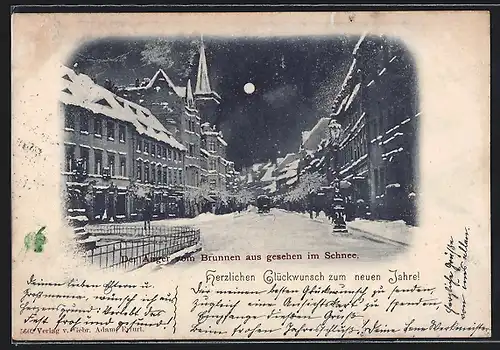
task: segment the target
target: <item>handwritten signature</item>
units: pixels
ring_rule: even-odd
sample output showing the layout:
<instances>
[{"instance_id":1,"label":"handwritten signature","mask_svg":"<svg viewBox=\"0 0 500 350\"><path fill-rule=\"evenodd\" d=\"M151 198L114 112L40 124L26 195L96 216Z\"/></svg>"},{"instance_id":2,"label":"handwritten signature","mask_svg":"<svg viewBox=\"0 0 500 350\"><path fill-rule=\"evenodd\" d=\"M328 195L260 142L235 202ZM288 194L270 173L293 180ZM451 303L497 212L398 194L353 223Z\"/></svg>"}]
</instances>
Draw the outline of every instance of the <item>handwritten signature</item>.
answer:
<instances>
[{"instance_id":1,"label":"handwritten signature","mask_svg":"<svg viewBox=\"0 0 500 350\"><path fill-rule=\"evenodd\" d=\"M466 303L465 292L467 289L468 267L469 228L465 228L464 236L463 239L456 241L456 239L452 236L446 246L446 249L444 253L447 257L445 264L447 271L444 276L445 281L444 286L447 293L447 300L444 306L447 312L461 317L461 319L465 319L467 301Z\"/></svg>"}]
</instances>

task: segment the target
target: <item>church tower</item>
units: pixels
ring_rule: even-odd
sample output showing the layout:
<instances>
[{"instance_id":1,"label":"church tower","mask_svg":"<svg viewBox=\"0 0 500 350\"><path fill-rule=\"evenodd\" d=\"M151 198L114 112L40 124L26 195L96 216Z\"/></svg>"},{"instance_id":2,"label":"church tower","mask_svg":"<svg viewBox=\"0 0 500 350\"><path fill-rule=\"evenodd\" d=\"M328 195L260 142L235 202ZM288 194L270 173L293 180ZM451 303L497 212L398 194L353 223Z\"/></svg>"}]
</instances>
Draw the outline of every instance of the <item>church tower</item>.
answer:
<instances>
[{"instance_id":1,"label":"church tower","mask_svg":"<svg viewBox=\"0 0 500 350\"><path fill-rule=\"evenodd\" d=\"M199 54L199 61L194 95L194 99L197 109L199 110L202 122L209 122L212 124L216 122L217 118L217 110L221 100L221 98L219 94L212 90L209 77L207 61L204 42L202 36Z\"/></svg>"}]
</instances>

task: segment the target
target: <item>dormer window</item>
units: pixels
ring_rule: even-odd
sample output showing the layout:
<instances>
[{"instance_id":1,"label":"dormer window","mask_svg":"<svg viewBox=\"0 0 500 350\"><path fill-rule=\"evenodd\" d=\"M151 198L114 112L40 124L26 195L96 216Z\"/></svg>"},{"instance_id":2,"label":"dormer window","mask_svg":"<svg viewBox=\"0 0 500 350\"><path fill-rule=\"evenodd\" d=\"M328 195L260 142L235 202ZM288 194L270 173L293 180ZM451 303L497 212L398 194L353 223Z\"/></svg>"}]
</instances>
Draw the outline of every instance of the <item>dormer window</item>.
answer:
<instances>
[{"instance_id":1,"label":"dormer window","mask_svg":"<svg viewBox=\"0 0 500 350\"><path fill-rule=\"evenodd\" d=\"M146 112L142 111L143 115L147 117L149 117L149 116Z\"/></svg>"},{"instance_id":2,"label":"dormer window","mask_svg":"<svg viewBox=\"0 0 500 350\"><path fill-rule=\"evenodd\" d=\"M115 97L116 102L122 107L126 106L125 105L125 103L124 102L119 100L119 99Z\"/></svg>"},{"instance_id":3,"label":"dormer window","mask_svg":"<svg viewBox=\"0 0 500 350\"><path fill-rule=\"evenodd\" d=\"M71 82L73 82L72 79L67 75L69 74L65 74L62 78Z\"/></svg>"},{"instance_id":4,"label":"dormer window","mask_svg":"<svg viewBox=\"0 0 500 350\"><path fill-rule=\"evenodd\" d=\"M137 109L131 106L129 106L130 108L134 113L135 114L137 114Z\"/></svg>"},{"instance_id":5,"label":"dormer window","mask_svg":"<svg viewBox=\"0 0 500 350\"><path fill-rule=\"evenodd\" d=\"M62 91L68 94L72 95L72 92L67 88L66 88L63 90Z\"/></svg>"},{"instance_id":6,"label":"dormer window","mask_svg":"<svg viewBox=\"0 0 500 350\"><path fill-rule=\"evenodd\" d=\"M96 103L104 106L112 108L111 107L111 106L108 101L104 98L101 99L95 102Z\"/></svg>"}]
</instances>

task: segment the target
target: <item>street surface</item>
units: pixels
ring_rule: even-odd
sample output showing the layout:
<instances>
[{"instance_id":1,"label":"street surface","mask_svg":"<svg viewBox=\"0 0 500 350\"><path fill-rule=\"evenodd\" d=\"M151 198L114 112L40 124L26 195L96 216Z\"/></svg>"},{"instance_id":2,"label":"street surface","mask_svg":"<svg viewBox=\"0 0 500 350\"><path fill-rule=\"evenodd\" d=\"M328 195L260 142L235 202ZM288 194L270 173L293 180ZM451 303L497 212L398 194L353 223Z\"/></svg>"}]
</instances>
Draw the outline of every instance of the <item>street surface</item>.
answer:
<instances>
[{"instance_id":1,"label":"street surface","mask_svg":"<svg viewBox=\"0 0 500 350\"><path fill-rule=\"evenodd\" d=\"M273 208L269 214L258 214L254 207L244 212L221 215L202 214L192 219L177 219L154 221L151 225L192 225L200 228L203 250L195 255L196 262L184 262L190 264L199 263L201 254L218 256L229 255L240 255L242 259L251 254L260 254L264 261L269 254L301 254L305 258L309 252L319 254L323 260L325 252L354 253L358 254L358 261L380 261L387 257L392 257L406 248L368 238L351 229L348 235L332 234L332 226L322 212L318 219L310 219L308 215Z\"/></svg>"}]
</instances>

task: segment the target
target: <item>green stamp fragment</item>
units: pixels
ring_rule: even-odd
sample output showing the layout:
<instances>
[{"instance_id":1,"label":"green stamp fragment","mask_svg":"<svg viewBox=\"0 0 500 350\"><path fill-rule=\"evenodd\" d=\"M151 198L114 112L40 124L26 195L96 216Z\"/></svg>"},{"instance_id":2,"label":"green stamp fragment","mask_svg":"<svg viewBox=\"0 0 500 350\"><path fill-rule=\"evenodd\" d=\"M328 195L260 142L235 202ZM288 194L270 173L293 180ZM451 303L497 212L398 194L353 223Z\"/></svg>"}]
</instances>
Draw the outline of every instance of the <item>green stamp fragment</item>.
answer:
<instances>
[{"instance_id":1,"label":"green stamp fragment","mask_svg":"<svg viewBox=\"0 0 500 350\"><path fill-rule=\"evenodd\" d=\"M46 244L47 240L46 235L45 237L44 231L46 227L42 226L36 233L33 232L27 233L24 239L25 250L32 250L37 253L43 252L44 245Z\"/></svg>"}]
</instances>

